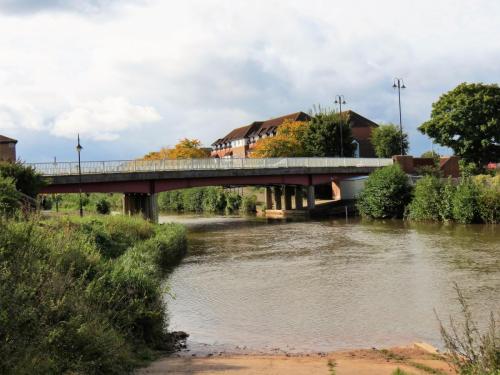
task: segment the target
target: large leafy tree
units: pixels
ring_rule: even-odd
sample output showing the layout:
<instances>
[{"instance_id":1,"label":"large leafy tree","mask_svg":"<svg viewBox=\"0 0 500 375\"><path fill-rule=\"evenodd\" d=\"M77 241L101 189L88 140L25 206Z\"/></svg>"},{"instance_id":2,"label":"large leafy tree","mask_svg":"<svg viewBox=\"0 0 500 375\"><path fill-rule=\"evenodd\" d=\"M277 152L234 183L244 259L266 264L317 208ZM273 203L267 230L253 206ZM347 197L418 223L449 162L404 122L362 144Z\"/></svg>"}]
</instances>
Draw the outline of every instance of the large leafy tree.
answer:
<instances>
[{"instance_id":1,"label":"large leafy tree","mask_svg":"<svg viewBox=\"0 0 500 375\"><path fill-rule=\"evenodd\" d=\"M459 156L467 162L473 162L480 166L484 165L491 161L498 161L500 157L500 87L496 84L470 83L462 83L452 90L444 94L433 104L431 119L420 126L419 130L433 139L440 144L451 148Z\"/></svg>"},{"instance_id":2,"label":"large leafy tree","mask_svg":"<svg viewBox=\"0 0 500 375\"><path fill-rule=\"evenodd\" d=\"M304 147L304 138L308 128L309 124L308 122L287 120L278 128L276 136L262 139L257 142L255 147L250 157L257 158L280 157L301 157L306 155Z\"/></svg>"},{"instance_id":3,"label":"large leafy tree","mask_svg":"<svg viewBox=\"0 0 500 375\"><path fill-rule=\"evenodd\" d=\"M24 165L22 162L18 161L14 163L4 162L0 162L0 175L6 178L10 178L14 181L16 189L20 192L34 198L45 184L43 178L33 167Z\"/></svg>"},{"instance_id":4,"label":"large leafy tree","mask_svg":"<svg viewBox=\"0 0 500 375\"><path fill-rule=\"evenodd\" d=\"M184 138L177 144L172 148L163 148L159 151L155 152L150 152L142 158L145 160L150 160L173 159L183 159L206 158L209 156L209 152L201 147L201 142L196 139L192 139Z\"/></svg>"},{"instance_id":5,"label":"large leafy tree","mask_svg":"<svg viewBox=\"0 0 500 375\"><path fill-rule=\"evenodd\" d=\"M378 127L372 130L371 141L374 148L376 156L382 158L389 158L395 155L401 155L401 134L399 128L393 124L382 124ZM407 154L409 147L408 137L407 133L403 132L403 153Z\"/></svg>"},{"instance_id":6,"label":"large leafy tree","mask_svg":"<svg viewBox=\"0 0 500 375\"><path fill-rule=\"evenodd\" d=\"M340 156L342 151L340 145L342 138L343 153L343 157L353 157L356 148L347 117L331 112L320 112L311 119L310 124L304 136L304 148L307 156L325 157ZM342 137L341 136L340 131L342 131Z\"/></svg>"}]
</instances>

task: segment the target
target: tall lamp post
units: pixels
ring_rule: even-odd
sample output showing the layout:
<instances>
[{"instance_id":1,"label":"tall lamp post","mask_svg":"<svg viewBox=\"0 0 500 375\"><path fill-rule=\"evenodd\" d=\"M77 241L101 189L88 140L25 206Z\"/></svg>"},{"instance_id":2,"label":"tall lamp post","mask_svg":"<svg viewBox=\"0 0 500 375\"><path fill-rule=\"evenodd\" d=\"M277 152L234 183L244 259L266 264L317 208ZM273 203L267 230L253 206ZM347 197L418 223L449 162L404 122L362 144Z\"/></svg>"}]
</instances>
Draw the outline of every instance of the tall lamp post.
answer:
<instances>
[{"instance_id":1,"label":"tall lamp post","mask_svg":"<svg viewBox=\"0 0 500 375\"><path fill-rule=\"evenodd\" d=\"M78 133L78 140L76 148L78 156L78 163L79 183L79 209L80 217L83 217L83 213L82 194L82 183L81 162L81 155L80 155L83 148L80 143L80 138Z\"/></svg>"},{"instance_id":2,"label":"tall lamp post","mask_svg":"<svg viewBox=\"0 0 500 375\"><path fill-rule=\"evenodd\" d=\"M402 122L401 100L401 89L405 89L406 87L402 78L394 78L393 84L393 88L398 90L399 115L400 133L400 141L401 155L404 155L403 137Z\"/></svg>"},{"instance_id":3,"label":"tall lamp post","mask_svg":"<svg viewBox=\"0 0 500 375\"><path fill-rule=\"evenodd\" d=\"M342 105L346 103L344 95L336 95L335 98L335 104L339 104L340 122L340 156L343 157L343 126L342 109Z\"/></svg>"}]
</instances>

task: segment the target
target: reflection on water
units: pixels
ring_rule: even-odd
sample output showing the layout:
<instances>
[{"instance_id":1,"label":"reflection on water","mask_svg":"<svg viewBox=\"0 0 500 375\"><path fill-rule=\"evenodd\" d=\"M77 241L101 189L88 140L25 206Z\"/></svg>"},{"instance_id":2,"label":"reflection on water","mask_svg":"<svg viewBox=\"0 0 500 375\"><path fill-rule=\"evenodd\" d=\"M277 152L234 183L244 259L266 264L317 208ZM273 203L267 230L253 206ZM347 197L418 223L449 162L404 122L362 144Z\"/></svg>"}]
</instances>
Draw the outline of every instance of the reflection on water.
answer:
<instances>
[{"instance_id":1,"label":"reflection on water","mask_svg":"<svg viewBox=\"0 0 500 375\"><path fill-rule=\"evenodd\" d=\"M479 318L485 318L491 310L499 311L500 305L500 235L498 226L449 226L434 224L410 224L399 221L365 223L338 221L268 222L264 220L235 218L203 218L180 217L190 228L190 253L169 278L175 299L168 302L171 329L188 331L193 349L200 344L217 345L229 350L237 346L264 351L276 348L292 351L328 351L348 348L398 345L420 340L440 345L439 331L433 308L443 317L458 311L453 285L455 280L471 298L472 307Z\"/></svg>"}]
</instances>

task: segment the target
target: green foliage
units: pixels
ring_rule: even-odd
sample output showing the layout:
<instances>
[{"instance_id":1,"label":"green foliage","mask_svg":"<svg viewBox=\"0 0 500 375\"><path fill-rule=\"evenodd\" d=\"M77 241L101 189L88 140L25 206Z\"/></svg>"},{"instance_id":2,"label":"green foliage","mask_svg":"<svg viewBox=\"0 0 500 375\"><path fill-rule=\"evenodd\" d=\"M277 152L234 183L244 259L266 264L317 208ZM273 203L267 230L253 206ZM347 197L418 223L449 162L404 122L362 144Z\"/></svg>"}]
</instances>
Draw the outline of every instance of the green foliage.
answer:
<instances>
[{"instance_id":1,"label":"green foliage","mask_svg":"<svg viewBox=\"0 0 500 375\"><path fill-rule=\"evenodd\" d=\"M401 137L399 127L393 124L381 124L378 128L373 129L371 137L371 142L374 148L376 156L382 158L391 158L392 156L401 154ZM409 149L408 134L403 131L403 149L405 156Z\"/></svg>"},{"instance_id":2,"label":"green foliage","mask_svg":"<svg viewBox=\"0 0 500 375\"><path fill-rule=\"evenodd\" d=\"M343 156L348 157L352 157L356 149L349 124L349 120L345 116L341 116L333 112L325 111L321 111L312 118L309 125L304 135L304 146L306 155L313 157L325 157L340 156L341 152L340 147L340 131L342 131Z\"/></svg>"},{"instance_id":3,"label":"green foliage","mask_svg":"<svg viewBox=\"0 0 500 375\"><path fill-rule=\"evenodd\" d=\"M399 368L398 368L390 375L408 375L410 374L404 371Z\"/></svg>"},{"instance_id":4,"label":"green foliage","mask_svg":"<svg viewBox=\"0 0 500 375\"><path fill-rule=\"evenodd\" d=\"M251 213L256 212L257 201L257 197L254 195L244 195L242 199L240 209L241 212L247 213Z\"/></svg>"},{"instance_id":5,"label":"green foliage","mask_svg":"<svg viewBox=\"0 0 500 375\"><path fill-rule=\"evenodd\" d=\"M111 210L111 204L107 199L103 198L102 198L98 200L95 205L96 209L96 212L103 215L107 215L110 214Z\"/></svg>"},{"instance_id":6,"label":"green foliage","mask_svg":"<svg viewBox=\"0 0 500 375\"><path fill-rule=\"evenodd\" d=\"M427 151L423 153L422 153L420 157L423 158L431 158L438 162L439 162L440 156L436 151Z\"/></svg>"},{"instance_id":7,"label":"green foliage","mask_svg":"<svg viewBox=\"0 0 500 375\"><path fill-rule=\"evenodd\" d=\"M10 163L4 162L0 162L0 175L4 177L9 177L14 180L17 190L22 193L34 198L45 184L41 175L37 173L32 167L26 166L20 162Z\"/></svg>"},{"instance_id":8,"label":"green foliage","mask_svg":"<svg viewBox=\"0 0 500 375\"><path fill-rule=\"evenodd\" d=\"M452 202L453 207L452 210L454 220L460 223L465 224L473 223L479 220L478 202L479 190L476 184L471 179L463 179L460 184L456 187Z\"/></svg>"},{"instance_id":9,"label":"green foliage","mask_svg":"<svg viewBox=\"0 0 500 375\"><path fill-rule=\"evenodd\" d=\"M366 182L364 190L361 193L358 200L357 206L362 216L374 218L399 218L403 216L405 209L411 198L411 188L407 176L398 165L393 165L376 170L370 175Z\"/></svg>"},{"instance_id":10,"label":"green foliage","mask_svg":"<svg viewBox=\"0 0 500 375\"><path fill-rule=\"evenodd\" d=\"M160 193L158 203L160 210L165 211L205 212L233 212L238 210L242 202L242 198L239 194L225 190L219 187L207 187L205 188L194 188L178 190ZM251 207L251 198L247 202Z\"/></svg>"},{"instance_id":11,"label":"green foliage","mask_svg":"<svg viewBox=\"0 0 500 375\"><path fill-rule=\"evenodd\" d=\"M478 202L478 210L480 219L485 223L492 224L496 224L500 223L500 178L498 178L486 175L475 176L474 180L479 189Z\"/></svg>"},{"instance_id":12,"label":"green foliage","mask_svg":"<svg viewBox=\"0 0 500 375\"><path fill-rule=\"evenodd\" d=\"M413 200L409 206L409 218L413 220L424 221L439 221L440 217L440 209L442 198L442 193L443 185L440 180L436 177L428 175L417 181L415 187Z\"/></svg>"},{"instance_id":13,"label":"green foliage","mask_svg":"<svg viewBox=\"0 0 500 375\"><path fill-rule=\"evenodd\" d=\"M147 240L133 242L123 255L113 260L107 260L89 238L88 230L84 226L85 221L66 219L41 222L35 220L22 222L11 220L0 221L0 370L1 374L118 374L129 373L142 357L142 353L155 349L165 349L165 309L162 299L162 273L177 262L187 249L184 229L178 225L151 226ZM123 218L121 222L115 224L115 229L130 230L139 224L135 219ZM133 232L145 234L143 226L139 225ZM107 217L86 219L90 221L110 219ZM103 222L104 227L113 225Z\"/></svg>"},{"instance_id":14,"label":"green foliage","mask_svg":"<svg viewBox=\"0 0 500 375\"><path fill-rule=\"evenodd\" d=\"M121 211L122 207L122 195L120 194L94 193L89 194L82 194L82 205L86 212L99 213L97 210L98 203L104 200L108 201L110 211L112 210ZM54 196L46 195L44 200L50 201L50 206L53 210L56 207L55 200L57 200L59 209L63 211L78 211L79 209L80 201L79 194L72 193L70 194L59 194Z\"/></svg>"},{"instance_id":15,"label":"green foliage","mask_svg":"<svg viewBox=\"0 0 500 375\"><path fill-rule=\"evenodd\" d=\"M453 198L455 194L456 189L451 180L451 178L447 178L449 179L443 184L441 192L441 201L439 205L439 217L441 221L447 222L453 220Z\"/></svg>"},{"instance_id":16,"label":"green foliage","mask_svg":"<svg viewBox=\"0 0 500 375\"><path fill-rule=\"evenodd\" d=\"M4 177L0 175L0 215L11 215L19 208L20 204L20 194L16 189L14 180L12 178Z\"/></svg>"},{"instance_id":17,"label":"green foliage","mask_svg":"<svg viewBox=\"0 0 500 375\"><path fill-rule=\"evenodd\" d=\"M452 148L456 154L467 162L474 162L479 166L483 166L491 161L497 161L500 157L500 87L496 84L484 84L480 83L474 84L462 83L452 90L444 94L433 105L431 119L420 126L419 130L433 139L439 144Z\"/></svg>"},{"instance_id":18,"label":"green foliage","mask_svg":"<svg viewBox=\"0 0 500 375\"><path fill-rule=\"evenodd\" d=\"M491 313L488 327L482 332L479 330L477 322L475 322L468 302L456 283L455 287L463 316L461 324L457 324L455 319L450 317L449 328L445 327L441 320L438 319L440 324L441 334L447 353L447 358L451 365L459 375L496 375L500 374L500 334L496 321L495 316Z\"/></svg>"}]
</instances>

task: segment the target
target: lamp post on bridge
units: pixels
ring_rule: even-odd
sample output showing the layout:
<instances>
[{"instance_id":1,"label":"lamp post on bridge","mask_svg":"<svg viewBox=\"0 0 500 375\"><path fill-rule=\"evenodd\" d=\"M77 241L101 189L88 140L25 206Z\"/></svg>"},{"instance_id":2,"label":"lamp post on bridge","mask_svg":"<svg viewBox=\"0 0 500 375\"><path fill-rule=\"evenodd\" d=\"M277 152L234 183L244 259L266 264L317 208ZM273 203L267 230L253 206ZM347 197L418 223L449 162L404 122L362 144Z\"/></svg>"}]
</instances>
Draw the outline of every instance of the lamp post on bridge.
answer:
<instances>
[{"instance_id":1,"label":"lamp post on bridge","mask_svg":"<svg viewBox=\"0 0 500 375\"><path fill-rule=\"evenodd\" d=\"M336 95L334 104L339 104L340 125L340 156L343 157L343 124L342 111L342 107L343 103L345 105L346 103L344 95Z\"/></svg>"},{"instance_id":2,"label":"lamp post on bridge","mask_svg":"<svg viewBox=\"0 0 500 375\"><path fill-rule=\"evenodd\" d=\"M393 84L393 88L398 90L399 115L400 133L400 143L401 155L404 155L403 134L402 125L401 98L401 89L405 89L406 87L402 78L394 78Z\"/></svg>"},{"instance_id":3,"label":"lamp post on bridge","mask_svg":"<svg viewBox=\"0 0 500 375\"><path fill-rule=\"evenodd\" d=\"M80 143L80 139L79 134L78 134L76 150L77 150L78 158L78 163L79 183L79 209L80 217L83 217L83 212L82 193L82 183L81 162L81 152L83 148Z\"/></svg>"}]
</instances>

